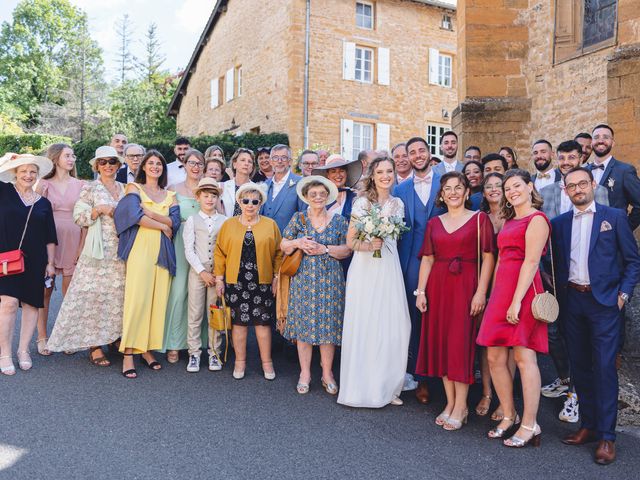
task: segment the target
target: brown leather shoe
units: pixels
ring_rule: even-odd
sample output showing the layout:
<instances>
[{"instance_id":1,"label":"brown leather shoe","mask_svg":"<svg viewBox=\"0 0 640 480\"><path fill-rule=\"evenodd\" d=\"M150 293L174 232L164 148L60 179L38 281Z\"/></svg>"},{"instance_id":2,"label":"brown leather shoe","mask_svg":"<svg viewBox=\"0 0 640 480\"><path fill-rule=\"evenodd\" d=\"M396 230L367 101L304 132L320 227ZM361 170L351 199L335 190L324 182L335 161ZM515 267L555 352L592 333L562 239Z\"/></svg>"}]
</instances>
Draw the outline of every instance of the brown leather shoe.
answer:
<instances>
[{"instance_id":1,"label":"brown leather shoe","mask_svg":"<svg viewBox=\"0 0 640 480\"><path fill-rule=\"evenodd\" d=\"M423 382L419 382L418 388L416 390L415 395L418 402L424 405L426 405L429 403L430 397L428 389L426 382L422 381Z\"/></svg>"},{"instance_id":2,"label":"brown leather shoe","mask_svg":"<svg viewBox=\"0 0 640 480\"><path fill-rule=\"evenodd\" d=\"M567 445L581 445L597 441L598 439L595 432L581 427L578 431L571 434L565 437L562 442Z\"/></svg>"},{"instance_id":3,"label":"brown leather shoe","mask_svg":"<svg viewBox=\"0 0 640 480\"><path fill-rule=\"evenodd\" d=\"M597 464L602 465L607 465L615 461L616 457L615 446L615 442L607 440L600 440L600 441L596 450L594 459Z\"/></svg>"}]
</instances>

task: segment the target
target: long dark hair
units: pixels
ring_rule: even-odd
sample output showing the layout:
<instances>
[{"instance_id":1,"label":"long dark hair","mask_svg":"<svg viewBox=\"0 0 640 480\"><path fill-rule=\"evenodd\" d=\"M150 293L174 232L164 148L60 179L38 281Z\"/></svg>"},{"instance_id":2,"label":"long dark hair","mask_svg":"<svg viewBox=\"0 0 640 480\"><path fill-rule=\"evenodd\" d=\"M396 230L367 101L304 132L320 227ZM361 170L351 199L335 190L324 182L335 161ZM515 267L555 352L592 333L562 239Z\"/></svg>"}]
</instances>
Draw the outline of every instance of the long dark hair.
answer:
<instances>
[{"instance_id":1,"label":"long dark hair","mask_svg":"<svg viewBox=\"0 0 640 480\"><path fill-rule=\"evenodd\" d=\"M382 155L376 157L369 165L367 169L367 173L363 181L363 189L360 195L365 197L371 203L378 203L378 195L373 176L376 167L381 163L385 161L389 162L392 166L394 175L395 177L395 164L391 158L387 155Z\"/></svg>"},{"instance_id":2,"label":"long dark hair","mask_svg":"<svg viewBox=\"0 0 640 480\"><path fill-rule=\"evenodd\" d=\"M502 187L503 197L500 203L501 212L500 213L501 217L507 220L513 219L515 216L515 210L511 204L507 202L505 191L505 185L508 180L515 177L518 177L527 184L531 184L533 187L531 194L531 204L535 209L540 210L543 204L542 198L536 189L529 172L521 169L512 169L507 171L503 178Z\"/></svg>"},{"instance_id":3,"label":"long dark hair","mask_svg":"<svg viewBox=\"0 0 640 480\"><path fill-rule=\"evenodd\" d=\"M512 165L508 168L511 169L518 169L520 168L517 163L517 156L515 152L511 147L507 146L502 146L498 151L498 153L503 150L507 151L511 156L513 161Z\"/></svg>"},{"instance_id":4,"label":"long dark hair","mask_svg":"<svg viewBox=\"0 0 640 480\"><path fill-rule=\"evenodd\" d=\"M452 171L444 174L440 179L440 184L438 192L436 197L435 206L439 208L447 208L443 195L443 189L449 179L456 179L464 186L466 193L471 193L470 183L465 175L461 172L456 171ZM471 207L470 195L468 195L464 203L464 207L469 210Z\"/></svg>"},{"instance_id":5,"label":"long dark hair","mask_svg":"<svg viewBox=\"0 0 640 480\"><path fill-rule=\"evenodd\" d=\"M158 185L162 188L166 188L168 180L167 164L165 159L161 153L157 150L151 148L145 155L138 169L135 179L136 183L142 184L142 185L146 184L146 174L144 171L144 167L149 159L149 158L153 157L157 157L161 161L163 168L162 174L158 180Z\"/></svg>"},{"instance_id":6,"label":"long dark hair","mask_svg":"<svg viewBox=\"0 0 640 480\"><path fill-rule=\"evenodd\" d=\"M492 172L488 174L483 178L482 187L482 191L483 197L480 206L480 210L486 213L490 213L490 207L484 194L485 190L485 186L488 180L492 178L497 178L503 181L504 177L503 175L497 172Z\"/></svg>"}]
</instances>

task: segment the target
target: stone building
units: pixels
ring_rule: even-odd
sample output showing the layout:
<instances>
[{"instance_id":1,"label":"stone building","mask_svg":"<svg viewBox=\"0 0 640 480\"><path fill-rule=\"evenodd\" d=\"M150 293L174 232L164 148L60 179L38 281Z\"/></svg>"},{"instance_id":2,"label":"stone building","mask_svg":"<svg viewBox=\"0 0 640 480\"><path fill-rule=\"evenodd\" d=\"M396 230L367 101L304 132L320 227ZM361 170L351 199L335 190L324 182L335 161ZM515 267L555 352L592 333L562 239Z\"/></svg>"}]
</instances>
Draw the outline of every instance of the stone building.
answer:
<instances>
[{"instance_id":1,"label":"stone building","mask_svg":"<svg viewBox=\"0 0 640 480\"><path fill-rule=\"evenodd\" d=\"M477 144L485 151L494 151L502 145L516 146L523 165L529 167L530 143L536 138L546 138L556 145L582 131L590 132L597 123L609 123L616 131L615 157L640 165L640 16L640 0L458 0L457 18L458 52L457 61L459 105L453 115L453 128L459 133L462 145Z\"/></svg>"},{"instance_id":2,"label":"stone building","mask_svg":"<svg viewBox=\"0 0 640 480\"><path fill-rule=\"evenodd\" d=\"M455 0L280 0L273 2L258 0L218 0L194 52L169 109L169 114L177 117L177 131L185 135L250 132L287 132L293 149L320 144L351 159L360 149L389 149L395 143L416 135L428 136L435 154L441 133L450 128L451 114L457 103L457 61Z\"/></svg>"}]
</instances>

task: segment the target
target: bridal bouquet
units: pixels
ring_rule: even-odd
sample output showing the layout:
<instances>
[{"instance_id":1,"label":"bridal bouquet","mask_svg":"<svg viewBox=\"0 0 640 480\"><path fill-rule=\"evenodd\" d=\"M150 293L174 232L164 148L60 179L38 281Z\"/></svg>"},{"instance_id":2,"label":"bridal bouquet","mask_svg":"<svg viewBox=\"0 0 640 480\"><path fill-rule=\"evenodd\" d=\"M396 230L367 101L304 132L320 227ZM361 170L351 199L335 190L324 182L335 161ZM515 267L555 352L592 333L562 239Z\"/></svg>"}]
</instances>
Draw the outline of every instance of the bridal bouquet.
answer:
<instances>
[{"instance_id":1,"label":"bridal bouquet","mask_svg":"<svg viewBox=\"0 0 640 480\"><path fill-rule=\"evenodd\" d=\"M402 216L382 216L380 205L374 204L366 215L358 216L353 217L355 230L357 231L356 240L360 242L366 241L370 241L375 238L379 238L384 239L388 238L396 240L404 233L411 229L405 225ZM381 258L381 250L374 250L373 258Z\"/></svg>"}]
</instances>

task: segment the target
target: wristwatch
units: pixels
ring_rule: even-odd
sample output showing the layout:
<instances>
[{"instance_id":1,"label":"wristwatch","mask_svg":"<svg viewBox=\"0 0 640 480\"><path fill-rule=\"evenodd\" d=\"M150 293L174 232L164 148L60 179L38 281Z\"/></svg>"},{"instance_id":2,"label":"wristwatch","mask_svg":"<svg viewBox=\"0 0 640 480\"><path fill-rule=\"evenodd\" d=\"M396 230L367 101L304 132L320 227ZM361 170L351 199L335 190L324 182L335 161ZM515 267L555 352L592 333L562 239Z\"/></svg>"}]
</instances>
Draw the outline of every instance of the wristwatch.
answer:
<instances>
[{"instance_id":1,"label":"wristwatch","mask_svg":"<svg viewBox=\"0 0 640 480\"><path fill-rule=\"evenodd\" d=\"M619 296L623 301L625 304L627 303L629 299L629 295L628 294L623 292L619 292Z\"/></svg>"},{"instance_id":2,"label":"wristwatch","mask_svg":"<svg viewBox=\"0 0 640 480\"><path fill-rule=\"evenodd\" d=\"M325 245L325 254L329 254L329 249L327 245Z\"/></svg>"},{"instance_id":3,"label":"wristwatch","mask_svg":"<svg viewBox=\"0 0 640 480\"><path fill-rule=\"evenodd\" d=\"M420 290L416 289L413 293L414 296L424 295L425 293L425 291L424 290Z\"/></svg>"}]
</instances>

